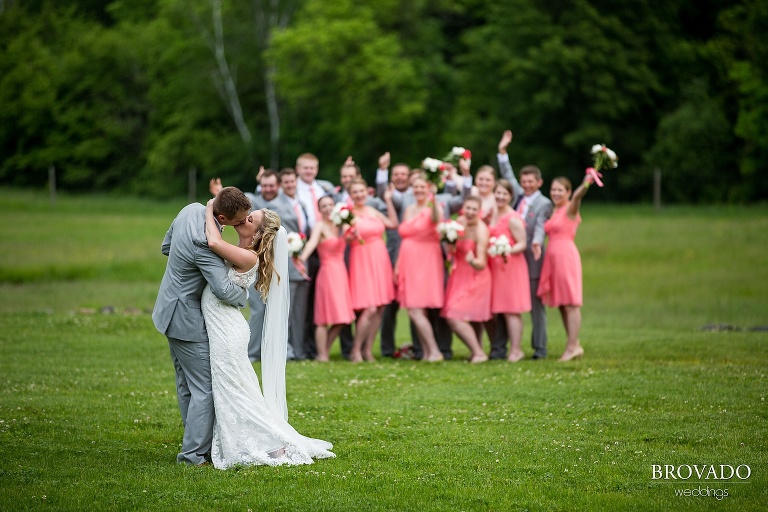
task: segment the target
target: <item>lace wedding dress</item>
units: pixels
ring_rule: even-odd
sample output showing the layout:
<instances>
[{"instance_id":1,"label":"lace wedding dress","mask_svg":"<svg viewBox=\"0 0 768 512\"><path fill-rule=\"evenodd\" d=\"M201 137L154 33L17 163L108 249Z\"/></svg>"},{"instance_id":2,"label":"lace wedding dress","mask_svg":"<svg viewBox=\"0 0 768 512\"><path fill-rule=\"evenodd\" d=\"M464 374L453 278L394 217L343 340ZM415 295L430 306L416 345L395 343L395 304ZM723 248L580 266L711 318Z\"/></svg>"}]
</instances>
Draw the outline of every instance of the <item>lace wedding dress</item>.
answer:
<instances>
[{"instance_id":1,"label":"lace wedding dress","mask_svg":"<svg viewBox=\"0 0 768 512\"><path fill-rule=\"evenodd\" d=\"M282 358L282 374L277 376L276 381L282 379L282 400L266 399L262 394L257 376L248 357L247 349L250 337L249 325L239 309L220 301L206 285L202 295L201 304L209 338L212 384L215 412L215 418L211 456L213 464L219 470L238 465L288 465L311 464L314 458L334 457L331 443L302 436L287 421L284 393L284 383L285 345L279 345L284 353L274 356L277 363ZM229 276L234 283L247 289L256 279L257 266L244 273L239 273L230 267ZM265 395L270 395L267 390L268 370L264 368ZM284 312L285 318L279 320L286 324L286 344L287 340L287 307ZM270 365L269 361L263 361L261 365ZM273 342L265 338L264 344ZM273 276L272 285L277 283ZM268 301L274 297L271 292Z\"/></svg>"}]
</instances>

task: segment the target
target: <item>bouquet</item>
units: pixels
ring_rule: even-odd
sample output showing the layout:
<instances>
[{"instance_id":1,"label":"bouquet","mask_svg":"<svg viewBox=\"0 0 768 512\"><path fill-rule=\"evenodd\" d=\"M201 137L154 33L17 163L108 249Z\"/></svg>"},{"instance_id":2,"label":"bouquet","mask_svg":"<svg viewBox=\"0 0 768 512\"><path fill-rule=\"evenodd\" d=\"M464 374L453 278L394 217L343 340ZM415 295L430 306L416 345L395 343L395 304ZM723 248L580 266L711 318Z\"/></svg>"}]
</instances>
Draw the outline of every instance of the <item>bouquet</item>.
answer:
<instances>
[{"instance_id":1,"label":"bouquet","mask_svg":"<svg viewBox=\"0 0 768 512\"><path fill-rule=\"evenodd\" d=\"M306 235L302 233L292 232L287 233L287 239L288 249L291 254L293 258L298 258L305 244L306 239Z\"/></svg>"},{"instance_id":2,"label":"bouquet","mask_svg":"<svg viewBox=\"0 0 768 512\"><path fill-rule=\"evenodd\" d=\"M448 220L439 222L436 228L440 236L440 241L450 244L454 244L464 233L464 226L460 223L454 220Z\"/></svg>"},{"instance_id":3,"label":"bouquet","mask_svg":"<svg viewBox=\"0 0 768 512\"><path fill-rule=\"evenodd\" d=\"M339 202L340 203L336 203L333 209L330 214L330 218L334 225L338 227L345 225L352 225L353 221L355 217L350 208L347 204Z\"/></svg>"},{"instance_id":4,"label":"bouquet","mask_svg":"<svg viewBox=\"0 0 768 512\"><path fill-rule=\"evenodd\" d=\"M448 171L445 162L427 156L422 162L422 167L426 174L428 180L432 183L436 185L439 190L443 189L448 178Z\"/></svg>"},{"instance_id":5,"label":"bouquet","mask_svg":"<svg viewBox=\"0 0 768 512\"><path fill-rule=\"evenodd\" d=\"M492 256L501 256L506 264L507 262L507 256L511 254L512 250L512 247L506 235L502 235L498 237L490 237L489 242L488 254Z\"/></svg>"},{"instance_id":6,"label":"bouquet","mask_svg":"<svg viewBox=\"0 0 768 512\"><path fill-rule=\"evenodd\" d=\"M330 214L330 219L336 227L341 227L345 225L351 226L346 233L346 238L349 240L353 235L360 244L364 244L365 242L361 235L357 231L353 225L355 220L355 216L352 211L349 205L340 202L335 204L334 208Z\"/></svg>"},{"instance_id":7,"label":"bouquet","mask_svg":"<svg viewBox=\"0 0 768 512\"><path fill-rule=\"evenodd\" d=\"M440 241L446 243L448 246L447 256L445 264L449 274L454 270L453 254L455 251L455 243L464 233L465 228L462 224L454 220L448 220L439 222L436 229L440 236Z\"/></svg>"},{"instance_id":8,"label":"bouquet","mask_svg":"<svg viewBox=\"0 0 768 512\"><path fill-rule=\"evenodd\" d=\"M306 234L294 232L289 232L286 239L289 253L291 254L293 264L303 277L308 280L310 279L306 271L304 264L299 257L306 241Z\"/></svg>"},{"instance_id":9,"label":"bouquet","mask_svg":"<svg viewBox=\"0 0 768 512\"><path fill-rule=\"evenodd\" d=\"M453 147L451 151L443 159L444 161L448 161L454 164L453 165L458 167L459 160L463 158L471 164L471 151L462 147Z\"/></svg>"},{"instance_id":10,"label":"bouquet","mask_svg":"<svg viewBox=\"0 0 768 512\"><path fill-rule=\"evenodd\" d=\"M615 152L603 144L604 145L598 144L592 146L591 152L594 160L594 167L590 167L585 170L588 177L586 185L587 187L593 182L602 188L603 184L600 179L603 175L599 172L604 169L615 168L618 166L618 157Z\"/></svg>"}]
</instances>

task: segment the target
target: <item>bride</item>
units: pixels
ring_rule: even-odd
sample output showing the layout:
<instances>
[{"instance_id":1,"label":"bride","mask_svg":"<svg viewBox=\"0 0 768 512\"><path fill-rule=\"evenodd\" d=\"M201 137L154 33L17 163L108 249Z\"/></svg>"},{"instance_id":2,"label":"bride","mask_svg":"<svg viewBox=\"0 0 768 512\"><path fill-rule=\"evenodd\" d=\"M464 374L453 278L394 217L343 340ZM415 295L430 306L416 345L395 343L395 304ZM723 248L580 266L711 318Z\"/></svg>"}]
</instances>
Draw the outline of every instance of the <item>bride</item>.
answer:
<instances>
[{"instance_id":1,"label":"bride","mask_svg":"<svg viewBox=\"0 0 768 512\"><path fill-rule=\"evenodd\" d=\"M285 372L288 330L289 298L287 236L277 214L267 209L257 210L248 215L243 223L234 227L240 237L237 247L223 240L214 219L212 198L206 206L206 235L210 249L230 263L229 277L234 283L246 289L255 281L255 287L266 304L262 351L262 373L263 395L247 352L250 333L248 324L239 309L217 299L207 285L203 291L201 305L210 343L210 358L215 417L211 455L213 464L218 470L238 465L282 465L311 464L314 458L334 457L331 443L302 436L287 421L287 408L285 394Z\"/></svg>"}]
</instances>

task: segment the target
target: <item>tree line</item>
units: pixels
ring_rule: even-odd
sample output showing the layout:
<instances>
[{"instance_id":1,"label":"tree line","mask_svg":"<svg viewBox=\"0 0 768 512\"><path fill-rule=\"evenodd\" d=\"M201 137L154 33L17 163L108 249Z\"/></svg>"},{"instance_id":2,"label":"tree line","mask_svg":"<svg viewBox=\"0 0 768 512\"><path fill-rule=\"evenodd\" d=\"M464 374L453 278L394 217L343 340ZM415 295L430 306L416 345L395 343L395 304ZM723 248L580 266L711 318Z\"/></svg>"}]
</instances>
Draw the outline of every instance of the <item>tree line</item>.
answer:
<instances>
[{"instance_id":1,"label":"tree line","mask_svg":"<svg viewBox=\"0 0 768 512\"><path fill-rule=\"evenodd\" d=\"M391 150L393 159L417 167L425 156L441 157L454 145L472 149L474 167L495 161L496 144L505 128L515 132L510 154L513 165L538 164L547 180L562 174L576 180L589 164L592 144L605 143L620 155L619 167L608 174L600 199L614 201L650 201L654 168L662 170L662 196L665 202L750 202L768 199L768 40L768 0L568 0L561 2L522 0L137 0L53 2L40 0L0 0L0 185L45 187L50 166L56 167L59 189L113 192L165 197L185 194L189 169L250 191L258 168L292 166L298 154L309 150L320 158L321 177L336 181L340 165L350 153L372 179L378 155Z\"/></svg>"}]
</instances>

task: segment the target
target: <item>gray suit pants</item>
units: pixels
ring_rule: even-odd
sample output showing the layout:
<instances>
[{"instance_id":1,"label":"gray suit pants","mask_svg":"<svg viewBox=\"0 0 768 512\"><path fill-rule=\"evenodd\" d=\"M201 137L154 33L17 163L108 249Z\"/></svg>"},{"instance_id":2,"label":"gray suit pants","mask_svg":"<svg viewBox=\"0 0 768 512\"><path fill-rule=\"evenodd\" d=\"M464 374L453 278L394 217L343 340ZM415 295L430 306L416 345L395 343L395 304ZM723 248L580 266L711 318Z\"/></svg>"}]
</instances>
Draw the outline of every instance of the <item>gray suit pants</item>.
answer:
<instances>
[{"instance_id":1,"label":"gray suit pants","mask_svg":"<svg viewBox=\"0 0 768 512\"><path fill-rule=\"evenodd\" d=\"M177 397L184 429L181 453L177 454L177 462L198 465L210 459L214 418L214 407L209 356L209 343L184 341L168 337L170 352L176 373L176 381Z\"/></svg>"},{"instance_id":2,"label":"gray suit pants","mask_svg":"<svg viewBox=\"0 0 768 512\"><path fill-rule=\"evenodd\" d=\"M530 283L532 307L531 316L532 326L531 345L534 351L533 358L542 359L547 356L547 331L546 310L541 300L537 295L537 291L539 282L539 277L531 278Z\"/></svg>"},{"instance_id":3,"label":"gray suit pants","mask_svg":"<svg viewBox=\"0 0 768 512\"><path fill-rule=\"evenodd\" d=\"M290 306L289 329L289 338L288 342L290 355L291 346L293 349L293 358L297 360L304 360L308 358L305 349L305 340L307 309L309 305L310 281L290 281L290 296L291 302Z\"/></svg>"},{"instance_id":4,"label":"gray suit pants","mask_svg":"<svg viewBox=\"0 0 768 512\"><path fill-rule=\"evenodd\" d=\"M260 294L252 284L249 290L249 295L248 300L250 311L249 321L250 337L248 348L248 354L251 362L260 361L263 324L266 307L265 303L261 299Z\"/></svg>"}]
</instances>

